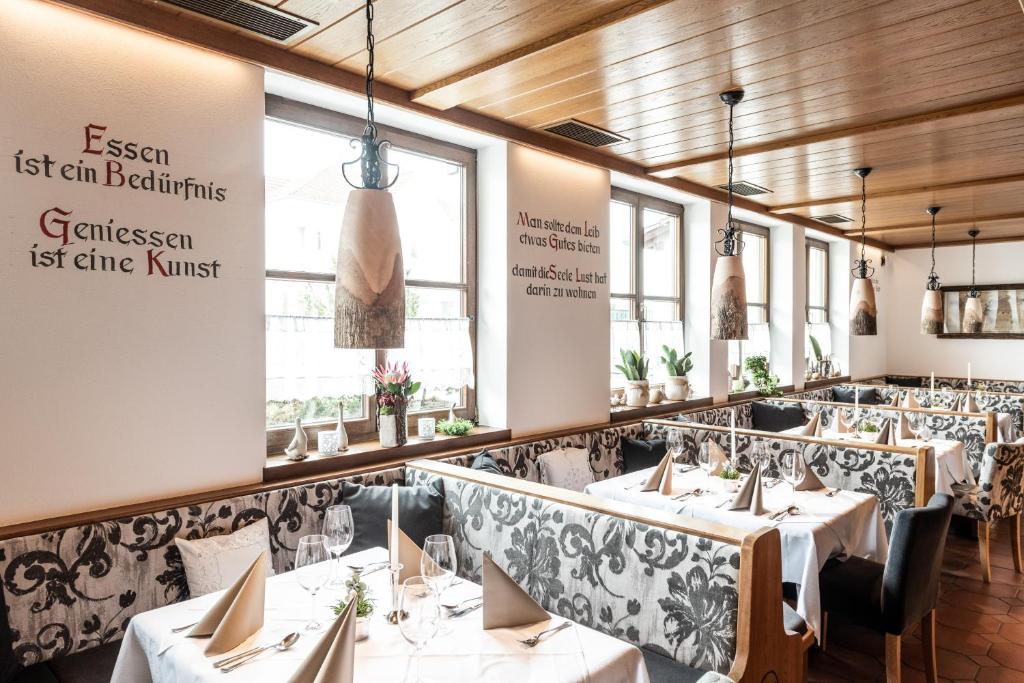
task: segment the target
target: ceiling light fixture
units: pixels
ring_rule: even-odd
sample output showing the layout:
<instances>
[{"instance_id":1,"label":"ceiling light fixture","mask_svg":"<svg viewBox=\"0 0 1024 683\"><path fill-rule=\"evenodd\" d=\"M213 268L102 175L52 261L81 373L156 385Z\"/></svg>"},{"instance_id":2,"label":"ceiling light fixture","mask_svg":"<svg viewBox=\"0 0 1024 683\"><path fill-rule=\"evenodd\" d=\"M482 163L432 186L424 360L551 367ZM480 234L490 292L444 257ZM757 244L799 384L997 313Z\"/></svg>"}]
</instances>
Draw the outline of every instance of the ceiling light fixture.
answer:
<instances>
[{"instance_id":1,"label":"ceiling light fixture","mask_svg":"<svg viewBox=\"0 0 1024 683\"><path fill-rule=\"evenodd\" d=\"M875 269L869 265L871 261L866 256L866 177L873 170L869 167L861 167L853 171L861 180L861 242L860 257L852 271L854 277L850 297L850 334L858 336L877 336L877 309L872 279Z\"/></svg>"},{"instance_id":2,"label":"ceiling light fixture","mask_svg":"<svg viewBox=\"0 0 1024 683\"><path fill-rule=\"evenodd\" d=\"M712 284L711 299L711 340L747 340L748 334L745 277L741 254L744 246L741 233L733 221L733 189L734 108L744 97L744 90L731 90L720 94L720 98L729 108L728 129L729 133L728 150L728 210L726 227L719 230L723 237L714 244L719 257L716 261Z\"/></svg>"},{"instance_id":3,"label":"ceiling light fixture","mask_svg":"<svg viewBox=\"0 0 1024 683\"><path fill-rule=\"evenodd\" d=\"M927 335L940 334L943 330L943 308L939 277L935 271L936 259L936 215L942 207L929 207L926 211L931 215L931 268L921 306L921 333Z\"/></svg>"},{"instance_id":4,"label":"ceiling light fixture","mask_svg":"<svg viewBox=\"0 0 1024 683\"><path fill-rule=\"evenodd\" d=\"M401 240L393 197L387 190L398 178L397 166L383 161L382 152L391 145L387 140L378 141L374 115L374 65L373 0L367 0L365 9L368 57L365 82L367 109L366 123L361 138L361 153L359 158L343 164L342 174L346 182L354 188L349 194L339 237L335 297L335 347L354 349L388 349L404 347L405 317L405 284ZM345 169L358 163L361 171L361 184L349 180ZM397 168L395 174L387 181L383 171L383 164Z\"/></svg>"},{"instance_id":5,"label":"ceiling light fixture","mask_svg":"<svg viewBox=\"0 0 1024 683\"><path fill-rule=\"evenodd\" d=\"M984 320L984 308L980 300L978 291L976 287L975 271L976 259L976 239L980 231L976 227L968 232L972 240L972 281L966 302L962 322L962 332L968 334L981 334Z\"/></svg>"}]
</instances>

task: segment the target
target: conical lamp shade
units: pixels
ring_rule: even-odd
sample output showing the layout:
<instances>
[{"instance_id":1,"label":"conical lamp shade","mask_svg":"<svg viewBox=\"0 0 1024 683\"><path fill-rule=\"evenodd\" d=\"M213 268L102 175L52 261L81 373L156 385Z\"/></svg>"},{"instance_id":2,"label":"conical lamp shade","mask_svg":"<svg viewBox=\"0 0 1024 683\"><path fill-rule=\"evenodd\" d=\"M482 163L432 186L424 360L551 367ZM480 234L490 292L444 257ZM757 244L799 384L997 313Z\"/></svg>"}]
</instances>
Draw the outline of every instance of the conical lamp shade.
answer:
<instances>
[{"instance_id":1,"label":"conical lamp shade","mask_svg":"<svg viewBox=\"0 0 1024 683\"><path fill-rule=\"evenodd\" d=\"M741 256L732 254L731 256L719 256L716 262L711 294L711 340L744 340L748 339L747 309L744 268Z\"/></svg>"},{"instance_id":2,"label":"conical lamp shade","mask_svg":"<svg viewBox=\"0 0 1024 683\"><path fill-rule=\"evenodd\" d=\"M339 239L337 266L335 312L335 348L386 349L404 347L405 315L405 293L404 270L400 234L392 195L387 191L376 189L355 189L349 195Z\"/></svg>"},{"instance_id":3,"label":"conical lamp shade","mask_svg":"<svg viewBox=\"0 0 1024 683\"><path fill-rule=\"evenodd\" d=\"M943 315L942 296L940 291L936 290L926 290L923 297L921 309L921 333L927 335L933 335L942 333L943 329Z\"/></svg>"},{"instance_id":4,"label":"conical lamp shade","mask_svg":"<svg viewBox=\"0 0 1024 683\"><path fill-rule=\"evenodd\" d=\"M982 332L984 317L984 309L979 297L967 297L962 322L962 332L970 334L978 334Z\"/></svg>"},{"instance_id":5,"label":"conical lamp shade","mask_svg":"<svg viewBox=\"0 0 1024 683\"><path fill-rule=\"evenodd\" d=\"M850 298L850 334L860 336L872 336L877 335L877 311L873 281L869 278L854 278Z\"/></svg>"}]
</instances>

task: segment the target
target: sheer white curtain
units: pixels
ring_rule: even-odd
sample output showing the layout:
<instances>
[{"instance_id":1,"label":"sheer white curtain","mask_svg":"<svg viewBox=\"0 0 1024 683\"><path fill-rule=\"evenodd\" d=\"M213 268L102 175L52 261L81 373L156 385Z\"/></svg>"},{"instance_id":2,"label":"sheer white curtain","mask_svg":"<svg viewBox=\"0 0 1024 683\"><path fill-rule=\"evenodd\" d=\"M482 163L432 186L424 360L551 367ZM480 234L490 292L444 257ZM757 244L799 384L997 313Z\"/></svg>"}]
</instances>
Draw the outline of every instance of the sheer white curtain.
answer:
<instances>
[{"instance_id":1,"label":"sheer white curtain","mask_svg":"<svg viewBox=\"0 0 1024 683\"><path fill-rule=\"evenodd\" d=\"M462 392L464 388L472 389L475 385L473 366L473 351L470 336L470 321L466 318L408 318L406 322L406 346L402 349L388 350L387 355L388 362L407 362L414 380L423 384L414 401L423 401L412 406L414 410L446 407L452 404L461 404Z\"/></svg>"},{"instance_id":2,"label":"sheer white curtain","mask_svg":"<svg viewBox=\"0 0 1024 683\"><path fill-rule=\"evenodd\" d=\"M613 320L611 324L611 377L610 388L621 388L625 386L626 378L614 367L621 362L620 350L639 350L640 344L639 325L637 320Z\"/></svg>"}]
</instances>

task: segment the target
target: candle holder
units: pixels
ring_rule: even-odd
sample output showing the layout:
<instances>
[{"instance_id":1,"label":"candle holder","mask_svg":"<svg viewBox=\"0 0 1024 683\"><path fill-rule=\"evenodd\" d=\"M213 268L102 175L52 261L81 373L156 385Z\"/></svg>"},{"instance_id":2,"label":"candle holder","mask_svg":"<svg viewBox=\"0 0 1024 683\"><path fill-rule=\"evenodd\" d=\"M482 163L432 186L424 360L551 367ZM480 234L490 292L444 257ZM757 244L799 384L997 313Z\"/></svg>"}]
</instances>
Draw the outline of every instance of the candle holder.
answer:
<instances>
[{"instance_id":1,"label":"candle holder","mask_svg":"<svg viewBox=\"0 0 1024 683\"><path fill-rule=\"evenodd\" d=\"M399 604L400 574L403 568L402 564L389 565L391 592L391 609L387 615L388 624L397 625L400 617L398 606Z\"/></svg>"}]
</instances>

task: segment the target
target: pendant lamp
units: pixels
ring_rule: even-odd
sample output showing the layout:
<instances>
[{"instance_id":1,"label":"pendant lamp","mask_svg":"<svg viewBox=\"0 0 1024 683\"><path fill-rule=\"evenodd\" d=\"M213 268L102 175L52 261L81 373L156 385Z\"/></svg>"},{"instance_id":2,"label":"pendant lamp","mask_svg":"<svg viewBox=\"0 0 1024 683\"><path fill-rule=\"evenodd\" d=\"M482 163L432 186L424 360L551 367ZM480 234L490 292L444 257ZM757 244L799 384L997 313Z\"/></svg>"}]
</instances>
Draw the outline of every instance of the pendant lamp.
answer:
<instances>
[{"instance_id":1,"label":"pendant lamp","mask_svg":"<svg viewBox=\"0 0 1024 683\"><path fill-rule=\"evenodd\" d=\"M927 335L940 334L943 330L943 306L939 278L935 271L936 229L936 215L941 207L929 207L926 211L931 215L931 270L927 280L926 290L923 297L921 309L921 333Z\"/></svg>"},{"instance_id":2,"label":"pendant lamp","mask_svg":"<svg viewBox=\"0 0 1024 683\"><path fill-rule=\"evenodd\" d=\"M860 336L877 336L877 309L873 284L871 278L875 269L869 265L871 261L865 256L866 242L866 178L872 169L864 166L853 171L861 180L861 244L860 257L852 271L854 275L850 298L850 334Z\"/></svg>"},{"instance_id":3,"label":"pendant lamp","mask_svg":"<svg viewBox=\"0 0 1024 683\"><path fill-rule=\"evenodd\" d=\"M716 242L716 251L719 255L716 261L711 293L711 340L747 340L748 333L745 277L741 253L744 245L741 234L732 219L733 199L733 151L734 141L733 118L734 108L744 97L744 90L732 90L720 94L720 98L729 108L728 179L728 210L726 227L719 230L723 237Z\"/></svg>"},{"instance_id":4,"label":"pendant lamp","mask_svg":"<svg viewBox=\"0 0 1024 683\"><path fill-rule=\"evenodd\" d=\"M365 8L368 58L366 74L367 119L362 135L360 157L343 165L342 176L353 188L348 197L339 238L335 298L335 347L354 349L387 349L404 347L405 317L405 288L403 260L400 235L394 201L387 189L398 179L397 168L387 183L382 172L382 151L391 144L385 140L377 141L373 99L374 69L373 0L367 0ZM356 164L360 165L361 183L354 183L348 178L347 168Z\"/></svg>"},{"instance_id":5,"label":"pendant lamp","mask_svg":"<svg viewBox=\"0 0 1024 683\"><path fill-rule=\"evenodd\" d=\"M981 334L984 320L984 308L979 297L979 293L976 287L975 273L976 253L976 238L980 231L975 228L968 232L972 240L972 283L966 303L962 321L962 332L969 334Z\"/></svg>"}]
</instances>

